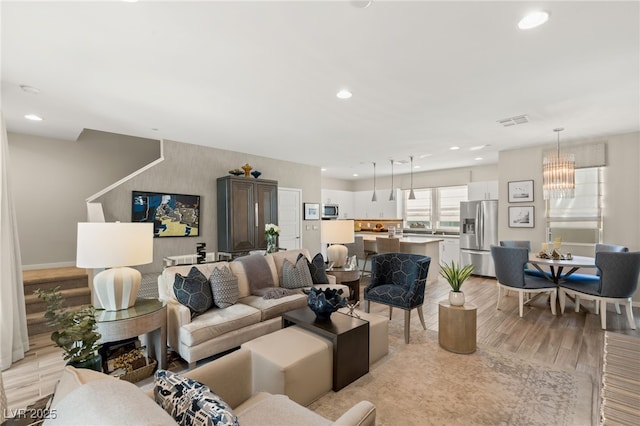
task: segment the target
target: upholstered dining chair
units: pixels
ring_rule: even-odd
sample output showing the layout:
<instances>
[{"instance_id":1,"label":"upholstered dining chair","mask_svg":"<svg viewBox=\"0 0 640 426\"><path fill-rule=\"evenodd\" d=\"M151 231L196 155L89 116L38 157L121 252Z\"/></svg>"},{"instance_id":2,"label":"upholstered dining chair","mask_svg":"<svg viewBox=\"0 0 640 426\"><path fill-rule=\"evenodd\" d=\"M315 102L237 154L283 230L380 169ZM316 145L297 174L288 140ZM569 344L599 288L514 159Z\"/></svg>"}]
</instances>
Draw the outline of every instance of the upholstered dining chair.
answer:
<instances>
[{"instance_id":1,"label":"upholstered dining chair","mask_svg":"<svg viewBox=\"0 0 640 426\"><path fill-rule=\"evenodd\" d=\"M416 308L423 328L426 330L422 305L423 306L426 281L431 258L427 256L404 253L385 253L372 256L372 273L370 284L364 289L365 313L370 311L370 302L378 303L389 306L389 318L392 318L392 309L396 307L404 310L404 333L405 343L409 343L410 337L410 323L411 311Z\"/></svg>"},{"instance_id":2,"label":"upholstered dining chair","mask_svg":"<svg viewBox=\"0 0 640 426\"><path fill-rule=\"evenodd\" d=\"M570 280L560 283L559 297L561 312L564 313L567 295L572 295L576 297L576 306L579 302L579 298L596 301L599 306L602 329L606 329L606 319L607 303L626 304L627 317L630 328L637 329L632 310L632 297L637 288L640 275L640 252L619 252L601 251L596 253L595 262L598 272L598 280Z\"/></svg>"},{"instance_id":3,"label":"upholstered dining chair","mask_svg":"<svg viewBox=\"0 0 640 426\"><path fill-rule=\"evenodd\" d=\"M376 254L389 253L396 253L400 252L400 239L393 237L383 237L376 237Z\"/></svg>"},{"instance_id":4,"label":"upholstered dining chair","mask_svg":"<svg viewBox=\"0 0 640 426\"><path fill-rule=\"evenodd\" d=\"M522 317L524 304L529 303L532 299L524 300L525 295L544 293L549 293L552 314L556 315L556 303L557 291L555 283L543 277L528 275L524 272L525 265L528 261L528 249L519 247L506 247L493 245L491 248L491 254L494 262L498 289L497 309L499 309L501 298L501 288L518 292L519 302L519 316Z\"/></svg>"}]
</instances>

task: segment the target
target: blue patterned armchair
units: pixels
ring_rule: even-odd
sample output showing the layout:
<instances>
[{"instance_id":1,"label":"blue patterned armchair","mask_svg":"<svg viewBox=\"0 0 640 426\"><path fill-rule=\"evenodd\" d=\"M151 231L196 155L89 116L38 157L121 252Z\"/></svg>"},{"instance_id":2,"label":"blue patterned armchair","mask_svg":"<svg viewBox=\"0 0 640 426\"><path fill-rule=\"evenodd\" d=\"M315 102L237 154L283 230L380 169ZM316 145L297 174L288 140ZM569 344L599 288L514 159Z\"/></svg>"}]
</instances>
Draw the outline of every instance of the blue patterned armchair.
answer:
<instances>
[{"instance_id":1,"label":"blue patterned armchair","mask_svg":"<svg viewBox=\"0 0 640 426\"><path fill-rule=\"evenodd\" d=\"M420 320L424 329L426 329L422 307L424 299L426 281L431 258L426 256L402 253L384 253L372 257L372 272L370 284L364 290L365 312L369 312L371 301L389 306L389 318L391 319L393 306L405 310L405 343L409 343L411 310L417 308Z\"/></svg>"}]
</instances>

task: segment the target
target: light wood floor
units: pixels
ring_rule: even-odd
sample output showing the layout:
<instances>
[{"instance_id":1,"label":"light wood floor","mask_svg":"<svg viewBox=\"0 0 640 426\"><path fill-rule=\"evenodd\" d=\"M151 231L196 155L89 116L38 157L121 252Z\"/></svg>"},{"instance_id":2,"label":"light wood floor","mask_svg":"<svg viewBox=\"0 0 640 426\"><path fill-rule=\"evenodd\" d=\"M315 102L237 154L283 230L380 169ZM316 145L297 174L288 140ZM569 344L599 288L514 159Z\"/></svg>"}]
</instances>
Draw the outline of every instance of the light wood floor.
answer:
<instances>
[{"instance_id":1,"label":"light wood floor","mask_svg":"<svg viewBox=\"0 0 640 426\"><path fill-rule=\"evenodd\" d=\"M529 306L525 306L524 317L518 318L517 294L513 293L501 299L500 310L496 310L497 292L495 279L472 277L463 287L467 302L478 306L477 339L478 345L482 345L548 364L562 369L587 373L592 377L594 388L594 413L597 413L598 395L601 382L604 336L604 332L600 327L600 317L594 315L592 304L575 314L573 304L569 301L564 315L552 316L548 304L548 298L540 297ZM31 347L26 357L2 373L5 388L10 409L24 408L34 401L53 392L56 383L64 364L60 350L53 346L47 334L32 338ZM427 328L432 331L438 331L438 302L448 298L449 285L440 278L438 283L427 285L424 310ZM622 315L616 315L611 306L607 316L608 330L632 335L640 336L640 330L631 330L628 326L623 308ZM423 331L415 317L412 321L412 335ZM635 309L636 324L640 326L640 312ZM374 311L387 309L381 306ZM364 278L361 288L367 283Z\"/></svg>"}]
</instances>

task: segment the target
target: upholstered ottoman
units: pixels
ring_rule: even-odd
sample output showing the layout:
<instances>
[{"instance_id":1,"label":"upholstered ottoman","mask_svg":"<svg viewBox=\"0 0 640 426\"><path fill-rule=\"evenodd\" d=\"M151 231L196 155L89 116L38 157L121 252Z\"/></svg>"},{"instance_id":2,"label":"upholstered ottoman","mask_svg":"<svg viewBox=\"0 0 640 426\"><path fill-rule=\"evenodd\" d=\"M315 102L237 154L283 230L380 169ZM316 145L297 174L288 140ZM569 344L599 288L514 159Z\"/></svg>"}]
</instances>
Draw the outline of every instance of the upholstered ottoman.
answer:
<instances>
[{"instance_id":1,"label":"upholstered ottoman","mask_svg":"<svg viewBox=\"0 0 640 426\"><path fill-rule=\"evenodd\" d=\"M333 348L330 341L296 326L291 326L260 337L243 344L242 347L250 350L252 354L253 392L265 391L274 394L283 394L288 396L294 401L304 406L308 405L332 389Z\"/></svg>"},{"instance_id":2,"label":"upholstered ottoman","mask_svg":"<svg viewBox=\"0 0 640 426\"><path fill-rule=\"evenodd\" d=\"M369 344L369 364L371 365L387 354L389 350L388 335L388 320L385 316L378 315L357 310L353 312L358 315L359 318L369 322L369 331L370 335ZM342 308L337 311L348 314L349 310L348 308Z\"/></svg>"}]
</instances>

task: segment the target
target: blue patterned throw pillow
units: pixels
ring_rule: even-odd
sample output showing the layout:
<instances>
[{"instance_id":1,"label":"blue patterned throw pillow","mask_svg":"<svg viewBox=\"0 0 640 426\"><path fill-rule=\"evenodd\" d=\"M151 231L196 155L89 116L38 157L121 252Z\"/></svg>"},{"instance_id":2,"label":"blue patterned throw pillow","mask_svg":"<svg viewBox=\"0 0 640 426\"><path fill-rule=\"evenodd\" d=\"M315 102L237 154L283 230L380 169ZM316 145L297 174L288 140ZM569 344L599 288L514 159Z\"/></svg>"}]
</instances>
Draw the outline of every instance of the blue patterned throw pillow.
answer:
<instances>
[{"instance_id":1,"label":"blue patterned throw pillow","mask_svg":"<svg viewBox=\"0 0 640 426\"><path fill-rule=\"evenodd\" d=\"M175 277L174 286L173 286L175 295L179 302L190 309L192 318L205 312L213 306L213 295L209 281L196 266L191 268L187 278L177 273Z\"/></svg>"},{"instance_id":2,"label":"blue patterned throw pillow","mask_svg":"<svg viewBox=\"0 0 640 426\"><path fill-rule=\"evenodd\" d=\"M326 272L326 265L323 257L321 253L317 253L313 258L311 262L308 262L308 267L312 278L313 284L328 284L329 282Z\"/></svg>"},{"instance_id":3,"label":"blue patterned throw pillow","mask_svg":"<svg viewBox=\"0 0 640 426\"><path fill-rule=\"evenodd\" d=\"M232 409L216 394L206 386L192 379L184 377L172 372L160 369L154 375L154 398L157 404L173 417L178 424L185 426L239 426L238 420Z\"/></svg>"}]
</instances>

